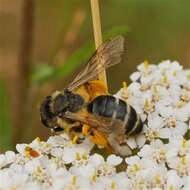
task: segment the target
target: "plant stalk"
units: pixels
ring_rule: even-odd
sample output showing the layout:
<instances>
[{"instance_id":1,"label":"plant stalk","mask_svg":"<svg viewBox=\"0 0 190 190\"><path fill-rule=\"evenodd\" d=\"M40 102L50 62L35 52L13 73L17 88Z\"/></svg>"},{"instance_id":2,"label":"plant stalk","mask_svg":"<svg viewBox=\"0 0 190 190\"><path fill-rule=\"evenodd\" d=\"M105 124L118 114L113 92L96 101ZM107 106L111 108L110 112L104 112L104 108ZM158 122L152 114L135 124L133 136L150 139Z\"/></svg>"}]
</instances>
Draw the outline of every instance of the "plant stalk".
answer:
<instances>
[{"instance_id":1,"label":"plant stalk","mask_svg":"<svg viewBox=\"0 0 190 190\"><path fill-rule=\"evenodd\" d=\"M95 43L96 49L102 44L102 37L101 26L100 13L99 4L99 0L91 0L91 7L92 17L93 27ZM99 80L103 81L107 88L107 82L106 73L105 69L101 72L100 72L98 76Z\"/></svg>"}]
</instances>

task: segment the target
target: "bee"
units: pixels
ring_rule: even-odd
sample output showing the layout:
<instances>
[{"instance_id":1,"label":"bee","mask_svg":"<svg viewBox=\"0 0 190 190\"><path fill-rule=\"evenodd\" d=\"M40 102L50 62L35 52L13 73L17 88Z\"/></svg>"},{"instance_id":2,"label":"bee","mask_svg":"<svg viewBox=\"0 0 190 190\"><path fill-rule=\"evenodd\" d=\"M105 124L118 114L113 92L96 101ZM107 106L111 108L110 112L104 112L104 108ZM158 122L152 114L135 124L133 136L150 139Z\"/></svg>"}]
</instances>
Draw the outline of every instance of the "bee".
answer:
<instances>
[{"instance_id":1,"label":"bee","mask_svg":"<svg viewBox=\"0 0 190 190\"><path fill-rule=\"evenodd\" d=\"M127 146L126 141L129 136L136 135L142 131L143 125L139 116L133 107L123 100L109 94L107 88L103 82L97 79L97 75L105 69L106 69L121 62L122 56L125 52L124 43L124 38L121 36L117 36L111 40L107 41L98 47L96 51L89 60L84 70L78 74L74 80L62 91L57 91L50 96L47 96L43 101L40 108L40 114L42 123L47 127L52 129L55 132L66 132L72 138L73 142L79 142L81 135L87 137L96 144L104 147L121 155L127 155L126 146Z\"/></svg>"}]
</instances>

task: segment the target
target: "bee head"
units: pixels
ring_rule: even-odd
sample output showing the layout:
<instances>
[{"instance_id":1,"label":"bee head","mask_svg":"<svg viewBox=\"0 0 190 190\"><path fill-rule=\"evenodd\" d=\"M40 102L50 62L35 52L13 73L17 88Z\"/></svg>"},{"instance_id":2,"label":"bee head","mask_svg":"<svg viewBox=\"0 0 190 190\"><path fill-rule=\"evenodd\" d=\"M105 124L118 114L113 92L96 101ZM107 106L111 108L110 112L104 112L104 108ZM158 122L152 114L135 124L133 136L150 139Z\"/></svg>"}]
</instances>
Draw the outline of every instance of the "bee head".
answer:
<instances>
[{"instance_id":1,"label":"bee head","mask_svg":"<svg viewBox=\"0 0 190 190\"><path fill-rule=\"evenodd\" d=\"M49 128L54 128L51 126L55 117L55 115L51 110L51 105L52 99L51 101L51 96L47 96L41 104L40 108L40 112L41 120L44 125Z\"/></svg>"},{"instance_id":2,"label":"bee head","mask_svg":"<svg viewBox=\"0 0 190 190\"><path fill-rule=\"evenodd\" d=\"M81 109L82 105L84 104L84 100L80 95L72 93L66 89L62 92L57 91L50 96L47 96L42 103L40 109L40 114L42 123L47 127L52 129L54 131L59 131L62 129L63 131L63 126L60 121L60 119L65 121L64 114L66 111L75 112Z\"/></svg>"},{"instance_id":3,"label":"bee head","mask_svg":"<svg viewBox=\"0 0 190 190\"><path fill-rule=\"evenodd\" d=\"M42 123L47 127L52 129L55 131L59 130L60 131L61 129L57 122L57 118L60 117L63 112L66 111L66 110L68 106L67 96L66 95L59 92L57 92L52 95L53 96L47 96L42 103L40 107L40 114Z\"/></svg>"}]
</instances>

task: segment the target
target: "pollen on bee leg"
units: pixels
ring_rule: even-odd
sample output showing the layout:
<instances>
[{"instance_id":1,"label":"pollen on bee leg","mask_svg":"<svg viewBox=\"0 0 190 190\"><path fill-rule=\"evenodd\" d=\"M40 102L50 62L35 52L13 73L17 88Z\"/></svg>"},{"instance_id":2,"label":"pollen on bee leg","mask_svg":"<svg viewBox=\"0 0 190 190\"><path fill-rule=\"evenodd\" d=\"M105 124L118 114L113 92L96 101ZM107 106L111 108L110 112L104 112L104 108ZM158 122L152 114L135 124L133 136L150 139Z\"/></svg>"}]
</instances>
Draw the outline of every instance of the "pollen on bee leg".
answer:
<instances>
[{"instance_id":1,"label":"pollen on bee leg","mask_svg":"<svg viewBox=\"0 0 190 190\"><path fill-rule=\"evenodd\" d=\"M108 142L106 136L102 133L96 130L93 130L93 136L90 136L90 140L96 144L101 146L106 147L108 146Z\"/></svg>"},{"instance_id":2,"label":"pollen on bee leg","mask_svg":"<svg viewBox=\"0 0 190 190\"><path fill-rule=\"evenodd\" d=\"M89 133L90 126L86 124L85 123L82 127L82 134L85 136L87 136Z\"/></svg>"}]
</instances>

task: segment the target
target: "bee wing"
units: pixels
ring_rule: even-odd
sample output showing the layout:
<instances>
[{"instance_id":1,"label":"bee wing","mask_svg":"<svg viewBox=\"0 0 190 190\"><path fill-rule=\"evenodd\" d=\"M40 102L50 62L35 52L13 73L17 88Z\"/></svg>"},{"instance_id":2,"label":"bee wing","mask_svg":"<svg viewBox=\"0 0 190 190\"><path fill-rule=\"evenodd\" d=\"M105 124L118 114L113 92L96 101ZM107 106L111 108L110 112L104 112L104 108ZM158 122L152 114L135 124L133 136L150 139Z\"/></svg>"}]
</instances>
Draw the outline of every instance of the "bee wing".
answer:
<instances>
[{"instance_id":1,"label":"bee wing","mask_svg":"<svg viewBox=\"0 0 190 190\"><path fill-rule=\"evenodd\" d=\"M118 36L108 41L99 46L95 53L92 56L89 60L84 70L78 74L71 84L68 86L68 90L72 90L83 84L88 81L95 79L99 73L101 73L103 70L108 68L114 65L119 63L121 60L121 56L124 52L124 39L122 36Z\"/></svg>"},{"instance_id":2,"label":"bee wing","mask_svg":"<svg viewBox=\"0 0 190 190\"><path fill-rule=\"evenodd\" d=\"M89 114L87 115L89 116L85 116L81 114L69 112L67 110L64 115L65 118L80 122L91 126L92 127L96 127L98 131L102 132L107 135L110 146L110 147L114 152L123 156L126 156L131 154L131 151L127 144L125 142L126 138L125 133L124 134L125 129L122 122L119 120L114 120L114 124L111 118L108 118L100 116Z\"/></svg>"},{"instance_id":3,"label":"bee wing","mask_svg":"<svg viewBox=\"0 0 190 190\"><path fill-rule=\"evenodd\" d=\"M69 119L73 120L74 121L78 121L82 123L90 125L91 127L95 127L100 131L106 133L111 133L115 131L117 126L117 129L121 128L123 124L122 123L120 120L114 120L114 124L112 118L108 118L96 115L91 114L85 115L77 113L75 113L67 111L67 112L64 113L63 117Z\"/></svg>"}]
</instances>

